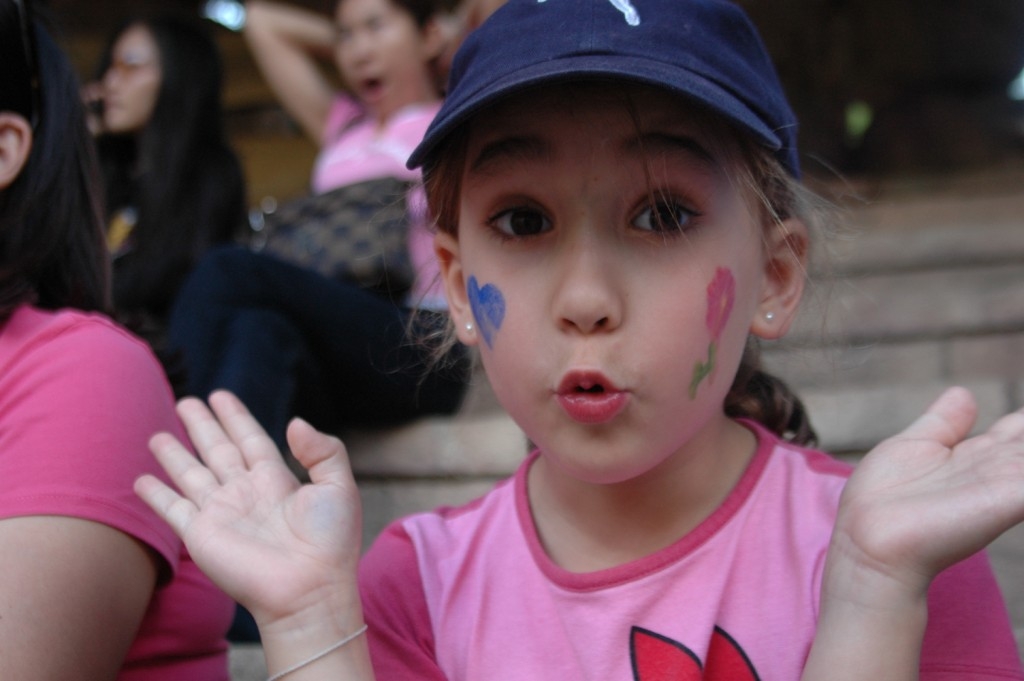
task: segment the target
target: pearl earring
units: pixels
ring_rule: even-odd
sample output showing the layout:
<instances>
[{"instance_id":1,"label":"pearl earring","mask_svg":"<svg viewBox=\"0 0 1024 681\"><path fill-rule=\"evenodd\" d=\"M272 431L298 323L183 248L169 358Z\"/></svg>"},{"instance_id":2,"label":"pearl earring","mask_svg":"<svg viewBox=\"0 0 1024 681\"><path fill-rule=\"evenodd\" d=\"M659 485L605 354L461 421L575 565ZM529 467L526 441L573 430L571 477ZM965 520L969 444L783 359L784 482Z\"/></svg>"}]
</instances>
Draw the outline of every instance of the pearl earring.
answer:
<instances>
[{"instance_id":1,"label":"pearl earring","mask_svg":"<svg viewBox=\"0 0 1024 681\"><path fill-rule=\"evenodd\" d=\"M775 314L774 313L769 311L765 313L764 318L765 316L766 321L770 322L774 320L775 316Z\"/></svg>"},{"instance_id":2,"label":"pearl earring","mask_svg":"<svg viewBox=\"0 0 1024 681\"><path fill-rule=\"evenodd\" d=\"M465 324L465 328L467 332L468 333L472 333L474 329L474 326L472 322L468 322Z\"/></svg>"}]
</instances>

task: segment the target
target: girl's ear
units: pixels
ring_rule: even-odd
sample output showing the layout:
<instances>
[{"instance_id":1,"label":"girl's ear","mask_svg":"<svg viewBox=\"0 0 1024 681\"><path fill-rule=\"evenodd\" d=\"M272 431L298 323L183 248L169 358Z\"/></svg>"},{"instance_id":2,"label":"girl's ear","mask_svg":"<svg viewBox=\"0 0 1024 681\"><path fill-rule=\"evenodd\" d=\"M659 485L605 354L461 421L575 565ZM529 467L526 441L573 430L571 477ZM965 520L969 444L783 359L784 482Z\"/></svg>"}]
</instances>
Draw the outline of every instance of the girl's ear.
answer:
<instances>
[{"instance_id":1,"label":"girl's ear","mask_svg":"<svg viewBox=\"0 0 1024 681\"><path fill-rule=\"evenodd\" d=\"M4 189L11 185L18 176L26 164L30 154L33 140L31 127L27 120L21 116L12 112L2 111L0 115L0 190Z\"/></svg>"},{"instance_id":2,"label":"girl's ear","mask_svg":"<svg viewBox=\"0 0 1024 681\"><path fill-rule=\"evenodd\" d=\"M450 315L457 336L462 343L468 345L476 345L479 340L473 325L474 320L466 289L466 276L461 263L458 239L447 232L438 231L435 236L435 250L440 266L441 277L444 285Z\"/></svg>"},{"instance_id":3,"label":"girl's ear","mask_svg":"<svg viewBox=\"0 0 1024 681\"><path fill-rule=\"evenodd\" d=\"M751 324L751 333L761 338L772 340L780 338L786 334L796 316L804 288L809 241L806 225L800 219L790 218L774 223L765 236L765 268L762 296Z\"/></svg>"}]
</instances>

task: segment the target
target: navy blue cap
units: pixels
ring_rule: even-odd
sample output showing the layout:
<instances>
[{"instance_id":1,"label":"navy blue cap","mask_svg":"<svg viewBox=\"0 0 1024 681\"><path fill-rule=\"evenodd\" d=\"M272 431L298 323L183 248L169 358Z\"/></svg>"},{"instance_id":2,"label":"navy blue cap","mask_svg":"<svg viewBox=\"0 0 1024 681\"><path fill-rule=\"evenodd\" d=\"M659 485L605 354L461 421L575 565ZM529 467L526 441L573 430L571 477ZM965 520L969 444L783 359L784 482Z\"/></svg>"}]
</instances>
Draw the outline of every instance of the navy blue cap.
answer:
<instances>
[{"instance_id":1,"label":"navy blue cap","mask_svg":"<svg viewBox=\"0 0 1024 681\"><path fill-rule=\"evenodd\" d=\"M532 86L588 78L622 80L659 86L700 103L752 135L755 140L769 148L795 178L800 175L796 138L798 126L770 59L757 32L744 12L729 0L509 0L480 27L469 35L453 60L445 102L407 163L410 168L432 165L446 136L485 106Z\"/></svg>"}]
</instances>

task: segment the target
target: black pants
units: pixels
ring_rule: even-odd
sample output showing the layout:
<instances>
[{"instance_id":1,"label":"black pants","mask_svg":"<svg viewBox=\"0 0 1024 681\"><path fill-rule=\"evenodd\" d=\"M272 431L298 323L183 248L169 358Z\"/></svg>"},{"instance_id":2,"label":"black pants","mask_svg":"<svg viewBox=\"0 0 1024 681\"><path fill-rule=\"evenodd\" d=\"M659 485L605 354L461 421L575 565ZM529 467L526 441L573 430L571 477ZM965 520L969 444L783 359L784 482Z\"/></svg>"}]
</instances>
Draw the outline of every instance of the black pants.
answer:
<instances>
[{"instance_id":1,"label":"black pants","mask_svg":"<svg viewBox=\"0 0 1024 681\"><path fill-rule=\"evenodd\" d=\"M236 393L281 447L287 422L296 414L325 431L347 426L384 426L398 424L423 415L452 413L460 404L470 372L468 352L458 345L439 363L432 359L432 349L422 338L448 324L446 313L416 311L352 284L329 279L316 273L240 247L214 249L203 258L181 288L170 318L168 344L184 356L188 393L204 397L219 387Z\"/></svg>"}]
</instances>

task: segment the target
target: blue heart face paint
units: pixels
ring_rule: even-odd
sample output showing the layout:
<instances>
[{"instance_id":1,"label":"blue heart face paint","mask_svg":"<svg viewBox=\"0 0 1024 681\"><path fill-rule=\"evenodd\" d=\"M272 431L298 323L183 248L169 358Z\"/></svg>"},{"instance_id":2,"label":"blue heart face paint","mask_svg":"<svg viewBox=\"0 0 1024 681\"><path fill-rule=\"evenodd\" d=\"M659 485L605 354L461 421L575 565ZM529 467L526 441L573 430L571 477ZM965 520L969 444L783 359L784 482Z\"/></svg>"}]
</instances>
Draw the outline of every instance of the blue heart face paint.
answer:
<instances>
[{"instance_id":1,"label":"blue heart face paint","mask_svg":"<svg viewBox=\"0 0 1024 681\"><path fill-rule=\"evenodd\" d=\"M481 288L473 275L468 280L467 292L472 312L479 331L488 347L492 347L495 335L500 328L505 314L505 300L499 289L492 284L486 284Z\"/></svg>"}]
</instances>

